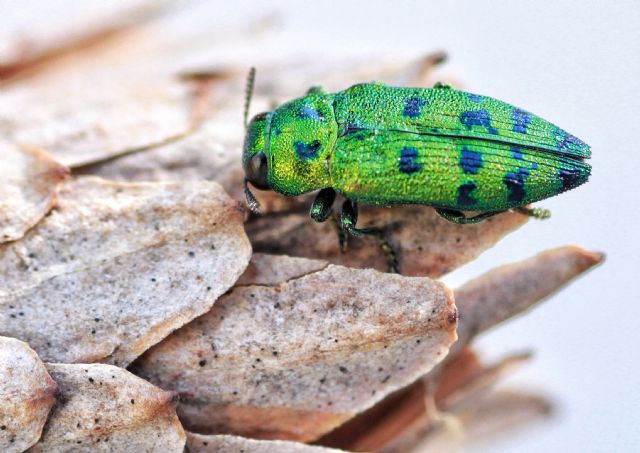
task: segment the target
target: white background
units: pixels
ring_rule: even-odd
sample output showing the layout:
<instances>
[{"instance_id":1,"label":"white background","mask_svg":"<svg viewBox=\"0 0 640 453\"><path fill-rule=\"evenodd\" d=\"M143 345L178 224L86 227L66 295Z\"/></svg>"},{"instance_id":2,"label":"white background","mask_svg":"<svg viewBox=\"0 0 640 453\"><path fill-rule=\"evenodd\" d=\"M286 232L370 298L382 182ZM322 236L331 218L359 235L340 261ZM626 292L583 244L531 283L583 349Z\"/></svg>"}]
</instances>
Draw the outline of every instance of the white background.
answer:
<instances>
[{"instance_id":1,"label":"white background","mask_svg":"<svg viewBox=\"0 0 640 453\"><path fill-rule=\"evenodd\" d=\"M445 279L454 287L492 267L531 256L540 250L570 243L607 253L607 262L576 282L538 308L482 337L476 345L482 356L490 360L516 350L534 349L535 361L508 379L505 385L548 394L558 406L554 418L477 449L484 451L570 451L603 452L640 451L640 332L640 299L637 284L640 280L638 199L640 182L640 2L631 0L603 1L588 0L528 1L511 0L430 2L406 1L308 1L268 1L202 2L197 6L203 11L194 27L221 25L227 30L265 12L279 12L279 30L263 37L258 46L265 57L293 54L324 60L328 54L390 55L396 53L420 55L432 50L445 50L451 56L444 73L456 76L469 91L489 95L520 106L554 122L589 143L593 150L593 177L585 186L539 205L552 209L553 218L545 222L530 222L473 263ZM33 17L46 18L60 7L77 8L81 4L68 1L44 2L0 1L0 21L23 21L28 29ZM80 11L95 17L96 9L114 7L101 2L83 2Z\"/></svg>"}]
</instances>

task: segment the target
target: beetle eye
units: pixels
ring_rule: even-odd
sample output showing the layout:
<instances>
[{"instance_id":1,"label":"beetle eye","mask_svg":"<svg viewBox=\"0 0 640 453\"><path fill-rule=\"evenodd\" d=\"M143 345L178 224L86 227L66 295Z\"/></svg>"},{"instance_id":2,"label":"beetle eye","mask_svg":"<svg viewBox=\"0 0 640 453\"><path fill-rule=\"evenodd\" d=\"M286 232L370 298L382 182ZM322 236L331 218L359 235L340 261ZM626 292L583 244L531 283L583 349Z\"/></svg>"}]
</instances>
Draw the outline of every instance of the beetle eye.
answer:
<instances>
[{"instance_id":1,"label":"beetle eye","mask_svg":"<svg viewBox=\"0 0 640 453\"><path fill-rule=\"evenodd\" d=\"M248 163L246 170L247 179L257 188L263 190L267 190L270 188L268 182L268 167L266 155L262 152L260 152L251 157Z\"/></svg>"}]
</instances>

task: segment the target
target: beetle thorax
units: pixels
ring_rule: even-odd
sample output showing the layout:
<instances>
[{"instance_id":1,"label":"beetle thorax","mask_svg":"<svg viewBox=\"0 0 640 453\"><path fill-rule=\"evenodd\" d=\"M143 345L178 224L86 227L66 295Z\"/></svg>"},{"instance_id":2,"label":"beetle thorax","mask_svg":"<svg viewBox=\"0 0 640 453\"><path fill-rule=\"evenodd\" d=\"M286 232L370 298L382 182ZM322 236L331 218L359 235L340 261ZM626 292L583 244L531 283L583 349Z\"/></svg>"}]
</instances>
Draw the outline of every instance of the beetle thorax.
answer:
<instances>
[{"instance_id":1,"label":"beetle thorax","mask_svg":"<svg viewBox=\"0 0 640 453\"><path fill-rule=\"evenodd\" d=\"M311 94L283 105L274 111L271 115L267 141L269 172L269 185L274 190L287 195L297 195L310 191L330 186L329 161L336 142L338 129L333 108L333 96L328 94Z\"/></svg>"}]
</instances>

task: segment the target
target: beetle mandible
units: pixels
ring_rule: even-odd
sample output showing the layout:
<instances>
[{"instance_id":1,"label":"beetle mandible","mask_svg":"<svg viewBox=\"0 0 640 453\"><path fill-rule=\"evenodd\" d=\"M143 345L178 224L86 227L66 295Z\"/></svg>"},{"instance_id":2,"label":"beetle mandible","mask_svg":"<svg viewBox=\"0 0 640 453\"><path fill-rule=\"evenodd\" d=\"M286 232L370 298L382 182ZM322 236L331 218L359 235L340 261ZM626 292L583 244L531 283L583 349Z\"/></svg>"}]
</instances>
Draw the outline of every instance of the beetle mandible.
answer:
<instances>
[{"instance_id":1,"label":"beetle mandible","mask_svg":"<svg viewBox=\"0 0 640 453\"><path fill-rule=\"evenodd\" d=\"M315 221L322 222L329 217L337 192L345 197L340 219L341 228L350 235L379 234L379 230L356 228L358 204L391 206L417 204L433 206L439 215L455 223L476 223L513 208L534 217L547 218L548 210L527 208L528 204L562 193L587 182L591 167L583 161L590 157L590 148L586 143L551 123L529 112L493 98L456 90L446 85L437 84L432 88L412 88L392 87L377 83L362 83L333 94L314 86L304 96L285 103L274 110L256 115L247 126L242 158L245 175L245 192L250 209L257 213L259 206L248 185L293 196L319 190L309 214ZM253 68L248 79L245 112L246 123L255 73ZM461 211L479 211L469 218Z\"/></svg>"}]
</instances>

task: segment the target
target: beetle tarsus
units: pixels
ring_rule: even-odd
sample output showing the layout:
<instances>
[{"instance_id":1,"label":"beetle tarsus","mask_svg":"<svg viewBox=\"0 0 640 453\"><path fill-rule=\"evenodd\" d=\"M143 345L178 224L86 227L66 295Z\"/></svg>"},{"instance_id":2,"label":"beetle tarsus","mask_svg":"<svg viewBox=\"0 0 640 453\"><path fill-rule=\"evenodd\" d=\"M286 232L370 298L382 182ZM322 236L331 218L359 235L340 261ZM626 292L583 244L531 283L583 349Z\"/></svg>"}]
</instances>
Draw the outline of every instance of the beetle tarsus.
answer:
<instances>
[{"instance_id":1,"label":"beetle tarsus","mask_svg":"<svg viewBox=\"0 0 640 453\"><path fill-rule=\"evenodd\" d=\"M362 229L356 228L358 213L357 203L350 200L346 200L343 205L340 220L341 229L349 235L357 236L368 235L374 236L378 239L380 248L387 260L388 266L389 273L399 273L399 265L396 253L394 249L388 240L385 231L379 228L366 228ZM344 239L341 238L341 250L344 251L345 247L346 234Z\"/></svg>"},{"instance_id":2,"label":"beetle tarsus","mask_svg":"<svg viewBox=\"0 0 640 453\"><path fill-rule=\"evenodd\" d=\"M384 253L387 260L388 268L388 272L398 274L399 272L399 265L396 253L394 249L390 243L387 239L383 231L380 231L381 234L378 237L380 243L379 247Z\"/></svg>"},{"instance_id":3,"label":"beetle tarsus","mask_svg":"<svg viewBox=\"0 0 640 453\"><path fill-rule=\"evenodd\" d=\"M460 224L475 224L506 211L500 211L488 212L484 213L471 217L467 217L460 211L452 210L448 209L436 208L436 212L442 217L447 220L453 223Z\"/></svg>"},{"instance_id":4,"label":"beetle tarsus","mask_svg":"<svg viewBox=\"0 0 640 453\"><path fill-rule=\"evenodd\" d=\"M434 84L433 88L438 89L452 89L452 85L451 85L447 83L438 81Z\"/></svg>"},{"instance_id":5,"label":"beetle tarsus","mask_svg":"<svg viewBox=\"0 0 640 453\"><path fill-rule=\"evenodd\" d=\"M312 94L320 94L325 93L325 90L320 86L313 86L309 88L306 93L307 95Z\"/></svg>"},{"instance_id":6,"label":"beetle tarsus","mask_svg":"<svg viewBox=\"0 0 640 453\"><path fill-rule=\"evenodd\" d=\"M341 226L340 220L339 220L337 215L331 217L331 223L335 229L339 244L339 248L341 253L345 253L347 245L347 236L344 230Z\"/></svg>"},{"instance_id":7,"label":"beetle tarsus","mask_svg":"<svg viewBox=\"0 0 640 453\"><path fill-rule=\"evenodd\" d=\"M550 210L543 208L538 208L520 207L515 209L521 213L530 217L540 220L544 220L550 218L551 214Z\"/></svg>"}]
</instances>

